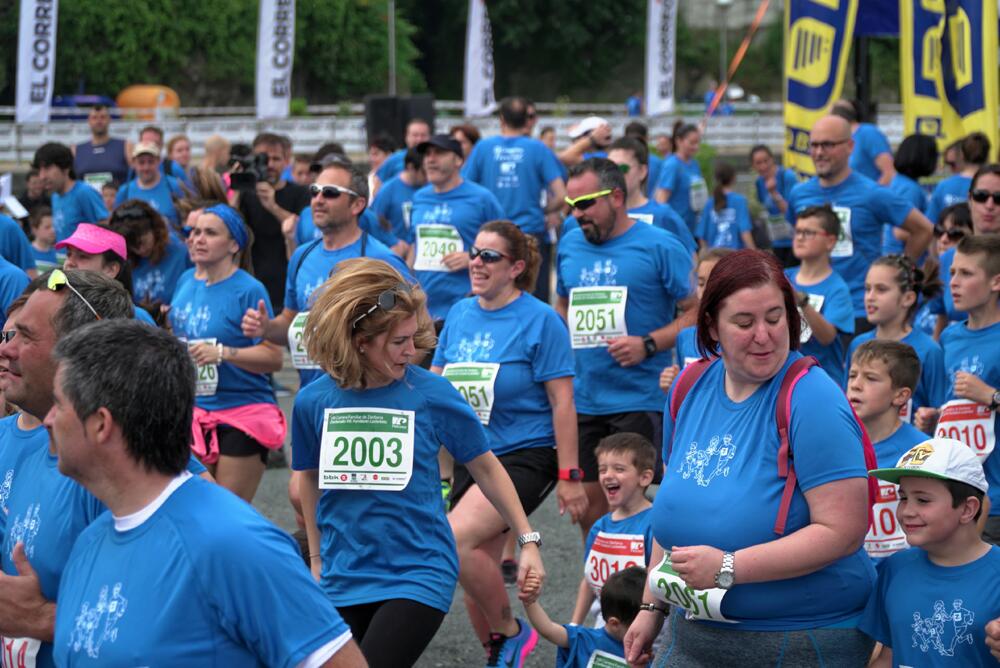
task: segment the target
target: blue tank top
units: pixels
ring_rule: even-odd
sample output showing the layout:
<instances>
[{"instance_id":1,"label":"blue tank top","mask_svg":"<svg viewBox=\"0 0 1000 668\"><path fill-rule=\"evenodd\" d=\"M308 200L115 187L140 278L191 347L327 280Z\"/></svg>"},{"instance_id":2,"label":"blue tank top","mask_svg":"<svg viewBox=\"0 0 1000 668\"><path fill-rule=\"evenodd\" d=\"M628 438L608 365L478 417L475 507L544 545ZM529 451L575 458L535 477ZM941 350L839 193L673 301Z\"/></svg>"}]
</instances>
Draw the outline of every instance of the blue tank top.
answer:
<instances>
[{"instance_id":1,"label":"blue tank top","mask_svg":"<svg viewBox=\"0 0 1000 668\"><path fill-rule=\"evenodd\" d=\"M125 139L110 138L107 143L95 147L91 141L77 145L74 162L74 168L77 178L89 183L93 180L103 182L109 180L106 175L110 174L110 179L119 185L125 182L129 167L125 157Z\"/></svg>"}]
</instances>

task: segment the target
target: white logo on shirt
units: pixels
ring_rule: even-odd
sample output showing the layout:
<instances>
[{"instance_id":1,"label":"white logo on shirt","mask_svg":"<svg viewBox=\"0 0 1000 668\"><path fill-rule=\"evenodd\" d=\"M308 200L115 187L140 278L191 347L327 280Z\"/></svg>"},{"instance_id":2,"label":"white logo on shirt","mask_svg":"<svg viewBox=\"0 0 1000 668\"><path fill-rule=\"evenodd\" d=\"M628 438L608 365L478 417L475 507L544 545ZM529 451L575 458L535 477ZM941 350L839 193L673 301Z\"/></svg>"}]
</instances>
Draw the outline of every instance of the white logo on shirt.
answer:
<instances>
[{"instance_id":1,"label":"white logo on shirt","mask_svg":"<svg viewBox=\"0 0 1000 668\"><path fill-rule=\"evenodd\" d=\"M913 624L912 647L919 647L922 652L927 653L932 647L942 656L954 657L956 646L962 642L974 646L973 635L967 631L975 619L974 613L963 607L963 599L953 599L951 612L947 610L942 600L935 601L932 615L924 619L919 611L913 612Z\"/></svg>"},{"instance_id":2,"label":"white logo on shirt","mask_svg":"<svg viewBox=\"0 0 1000 668\"><path fill-rule=\"evenodd\" d=\"M7 506L7 501L9 497L11 489L14 470L10 469L5 472L3 480L0 484L0 508L5 516L8 514L9 510Z\"/></svg>"},{"instance_id":3,"label":"white logo on shirt","mask_svg":"<svg viewBox=\"0 0 1000 668\"><path fill-rule=\"evenodd\" d=\"M965 372L981 378L985 373L986 367L979 355L974 355L970 357L963 357L958 364L949 369L949 375L952 394L954 389L955 376L957 372Z\"/></svg>"},{"instance_id":4,"label":"white logo on shirt","mask_svg":"<svg viewBox=\"0 0 1000 668\"><path fill-rule=\"evenodd\" d=\"M315 283L306 283L302 296L304 303L310 304L312 300L312 295L325 281L324 277L320 276L316 278Z\"/></svg>"},{"instance_id":5,"label":"white logo on shirt","mask_svg":"<svg viewBox=\"0 0 1000 668\"><path fill-rule=\"evenodd\" d=\"M19 514L15 519L9 530L8 540L10 557L13 561L13 550L17 543L23 543L26 556L30 559L34 556L34 540L38 533L40 526L40 503L29 505L23 517Z\"/></svg>"},{"instance_id":6,"label":"white logo on shirt","mask_svg":"<svg viewBox=\"0 0 1000 668\"><path fill-rule=\"evenodd\" d=\"M175 331L185 333L192 338L202 338L207 329L209 323L211 319L211 311L207 305L203 305L195 311L190 301L183 308L175 313L176 324Z\"/></svg>"},{"instance_id":7,"label":"white logo on shirt","mask_svg":"<svg viewBox=\"0 0 1000 668\"><path fill-rule=\"evenodd\" d=\"M74 653L84 649L88 656L95 659L99 657L100 648L105 641L115 642L118 634L118 623L126 613L128 602L121 594L122 582L114 584L109 600L109 588L106 584L100 590L97 604L92 609L87 601L82 604L80 612L75 621L69 644Z\"/></svg>"},{"instance_id":8,"label":"white logo on shirt","mask_svg":"<svg viewBox=\"0 0 1000 668\"><path fill-rule=\"evenodd\" d=\"M691 443L683 461L677 471L685 480L694 477L699 486L708 487L713 479L717 476L727 477L730 472L729 464L735 456L737 449L733 443L731 434L725 434L721 440L718 435L712 437L707 448L703 450L699 449L697 441Z\"/></svg>"},{"instance_id":9,"label":"white logo on shirt","mask_svg":"<svg viewBox=\"0 0 1000 668\"><path fill-rule=\"evenodd\" d=\"M161 270L152 270L144 276L134 280L134 293L148 300L152 299L153 295L158 295L163 294L166 288L166 282Z\"/></svg>"},{"instance_id":10,"label":"white logo on shirt","mask_svg":"<svg viewBox=\"0 0 1000 668\"><path fill-rule=\"evenodd\" d=\"M436 204L429 209L420 222L427 223L450 223L452 218L452 208L445 203Z\"/></svg>"},{"instance_id":11,"label":"white logo on shirt","mask_svg":"<svg viewBox=\"0 0 1000 668\"><path fill-rule=\"evenodd\" d=\"M580 287L604 286L611 285L617 285L616 280L618 269L612 260L608 259L602 261L599 260L594 262L592 270L585 268L581 268L580 275Z\"/></svg>"},{"instance_id":12,"label":"white logo on shirt","mask_svg":"<svg viewBox=\"0 0 1000 668\"><path fill-rule=\"evenodd\" d=\"M475 362L488 361L490 358L490 354L496 343L490 332L477 332L471 340L463 337L459 342L456 362Z\"/></svg>"}]
</instances>

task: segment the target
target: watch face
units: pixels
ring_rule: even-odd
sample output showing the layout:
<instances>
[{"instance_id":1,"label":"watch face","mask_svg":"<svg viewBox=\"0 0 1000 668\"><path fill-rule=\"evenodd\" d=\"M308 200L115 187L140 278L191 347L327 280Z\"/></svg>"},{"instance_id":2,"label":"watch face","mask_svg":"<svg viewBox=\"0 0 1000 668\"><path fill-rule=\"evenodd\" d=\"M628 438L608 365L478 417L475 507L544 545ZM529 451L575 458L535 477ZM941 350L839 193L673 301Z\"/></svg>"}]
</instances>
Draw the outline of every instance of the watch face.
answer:
<instances>
[{"instance_id":1,"label":"watch face","mask_svg":"<svg viewBox=\"0 0 1000 668\"><path fill-rule=\"evenodd\" d=\"M734 574L731 572L726 571L720 572L717 576L717 583L720 588L725 589L729 589L732 587L734 579Z\"/></svg>"}]
</instances>

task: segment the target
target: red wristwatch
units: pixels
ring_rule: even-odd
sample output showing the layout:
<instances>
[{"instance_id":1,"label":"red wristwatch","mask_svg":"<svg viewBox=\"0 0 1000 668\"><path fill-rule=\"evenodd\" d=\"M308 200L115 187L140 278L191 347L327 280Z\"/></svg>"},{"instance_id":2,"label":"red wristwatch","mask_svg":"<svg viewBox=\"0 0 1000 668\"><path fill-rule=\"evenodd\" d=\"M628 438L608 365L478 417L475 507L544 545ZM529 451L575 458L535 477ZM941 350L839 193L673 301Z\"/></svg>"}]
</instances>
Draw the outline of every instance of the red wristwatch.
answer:
<instances>
[{"instance_id":1,"label":"red wristwatch","mask_svg":"<svg viewBox=\"0 0 1000 668\"><path fill-rule=\"evenodd\" d=\"M583 480L584 473L582 469L578 468L570 468L568 469L560 469L558 473L558 480L579 481Z\"/></svg>"}]
</instances>

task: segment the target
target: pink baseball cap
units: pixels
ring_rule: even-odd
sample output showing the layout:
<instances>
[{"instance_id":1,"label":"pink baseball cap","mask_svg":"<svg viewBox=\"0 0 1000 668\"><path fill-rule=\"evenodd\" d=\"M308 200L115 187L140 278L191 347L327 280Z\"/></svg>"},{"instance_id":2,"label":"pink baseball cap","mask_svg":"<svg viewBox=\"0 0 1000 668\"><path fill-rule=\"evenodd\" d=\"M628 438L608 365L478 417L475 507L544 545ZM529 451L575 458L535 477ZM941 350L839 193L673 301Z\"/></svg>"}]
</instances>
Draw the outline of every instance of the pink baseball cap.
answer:
<instances>
[{"instance_id":1,"label":"pink baseball cap","mask_svg":"<svg viewBox=\"0 0 1000 668\"><path fill-rule=\"evenodd\" d=\"M89 223L80 223L72 235L66 239L54 245L57 250L70 246L92 255L100 254L106 251L112 251L123 260L127 260L127 249L125 237L111 230Z\"/></svg>"}]
</instances>

